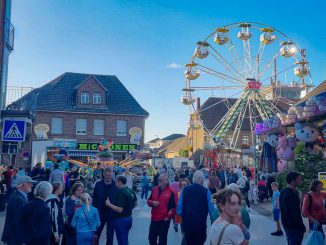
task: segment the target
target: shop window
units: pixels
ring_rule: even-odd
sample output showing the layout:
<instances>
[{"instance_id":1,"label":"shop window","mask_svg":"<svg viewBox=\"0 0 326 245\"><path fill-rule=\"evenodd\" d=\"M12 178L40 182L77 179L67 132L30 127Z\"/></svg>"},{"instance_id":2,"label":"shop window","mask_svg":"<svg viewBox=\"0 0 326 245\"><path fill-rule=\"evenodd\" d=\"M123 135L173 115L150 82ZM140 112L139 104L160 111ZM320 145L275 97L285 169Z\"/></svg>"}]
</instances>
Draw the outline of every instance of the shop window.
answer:
<instances>
[{"instance_id":1,"label":"shop window","mask_svg":"<svg viewBox=\"0 0 326 245\"><path fill-rule=\"evenodd\" d=\"M51 121L51 134L58 134L58 135L62 134L63 118L52 118Z\"/></svg>"},{"instance_id":2,"label":"shop window","mask_svg":"<svg viewBox=\"0 0 326 245\"><path fill-rule=\"evenodd\" d=\"M77 119L76 122L76 135L86 135L87 129L87 119Z\"/></svg>"},{"instance_id":3,"label":"shop window","mask_svg":"<svg viewBox=\"0 0 326 245\"><path fill-rule=\"evenodd\" d=\"M94 135L101 136L99 135L104 135L104 120L95 119L94 122Z\"/></svg>"},{"instance_id":4,"label":"shop window","mask_svg":"<svg viewBox=\"0 0 326 245\"><path fill-rule=\"evenodd\" d=\"M94 93L93 96L93 104L101 104L101 94L99 93Z\"/></svg>"},{"instance_id":5,"label":"shop window","mask_svg":"<svg viewBox=\"0 0 326 245\"><path fill-rule=\"evenodd\" d=\"M245 145L249 145L249 136L242 136L242 144Z\"/></svg>"},{"instance_id":6,"label":"shop window","mask_svg":"<svg viewBox=\"0 0 326 245\"><path fill-rule=\"evenodd\" d=\"M127 121L123 120L117 120L117 136L127 136Z\"/></svg>"},{"instance_id":7,"label":"shop window","mask_svg":"<svg viewBox=\"0 0 326 245\"><path fill-rule=\"evenodd\" d=\"M87 92L82 92L81 95L81 104L89 104L89 93Z\"/></svg>"}]
</instances>

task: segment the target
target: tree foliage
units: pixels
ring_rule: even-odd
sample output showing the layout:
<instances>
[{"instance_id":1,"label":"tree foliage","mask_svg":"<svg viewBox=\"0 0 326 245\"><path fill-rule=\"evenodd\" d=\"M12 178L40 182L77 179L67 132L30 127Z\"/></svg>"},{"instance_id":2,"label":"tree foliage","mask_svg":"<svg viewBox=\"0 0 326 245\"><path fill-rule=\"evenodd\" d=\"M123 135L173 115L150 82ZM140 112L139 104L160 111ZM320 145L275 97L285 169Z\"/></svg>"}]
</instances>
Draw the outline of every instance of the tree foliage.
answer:
<instances>
[{"instance_id":1,"label":"tree foliage","mask_svg":"<svg viewBox=\"0 0 326 245\"><path fill-rule=\"evenodd\" d=\"M179 157L186 158L190 157L189 156L189 151L186 149L180 149L178 153L179 155Z\"/></svg>"},{"instance_id":2,"label":"tree foliage","mask_svg":"<svg viewBox=\"0 0 326 245\"><path fill-rule=\"evenodd\" d=\"M302 174L303 178L303 184L301 188L299 189L305 192L309 191L309 187L312 180L318 178L318 173L321 172L325 172L326 170L326 159L324 158L322 153L321 153L317 155L308 153L309 152L302 152L296 156L295 163L295 169Z\"/></svg>"}]
</instances>

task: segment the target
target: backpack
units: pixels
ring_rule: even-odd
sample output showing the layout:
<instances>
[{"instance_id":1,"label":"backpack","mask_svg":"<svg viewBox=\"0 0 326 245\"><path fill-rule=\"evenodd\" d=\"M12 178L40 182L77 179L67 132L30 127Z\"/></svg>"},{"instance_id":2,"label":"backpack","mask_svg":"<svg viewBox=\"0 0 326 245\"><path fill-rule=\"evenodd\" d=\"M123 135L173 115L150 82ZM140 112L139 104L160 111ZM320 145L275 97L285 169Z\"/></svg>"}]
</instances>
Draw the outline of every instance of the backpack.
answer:
<instances>
[{"instance_id":1,"label":"backpack","mask_svg":"<svg viewBox=\"0 0 326 245\"><path fill-rule=\"evenodd\" d=\"M250 189L250 182L249 178L248 178L245 184L244 190L247 191L251 190Z\"/></svg>"},{"instance_id":2,"label":"backpack","mask_svg":"<svg viewBox=\"0 0 326 245\"><path fill-rule=\"evenodd\" d=\"M312 207L312 196L310 192L306 193L306 195L308 195L309 200L309 204L308 209L309 213L311 213ZM303 202L302 200L301 206L301 210L303 210ZM307 218L303 213L302 211L302 213L303 217Z\"/></svg>"}]
</instances>

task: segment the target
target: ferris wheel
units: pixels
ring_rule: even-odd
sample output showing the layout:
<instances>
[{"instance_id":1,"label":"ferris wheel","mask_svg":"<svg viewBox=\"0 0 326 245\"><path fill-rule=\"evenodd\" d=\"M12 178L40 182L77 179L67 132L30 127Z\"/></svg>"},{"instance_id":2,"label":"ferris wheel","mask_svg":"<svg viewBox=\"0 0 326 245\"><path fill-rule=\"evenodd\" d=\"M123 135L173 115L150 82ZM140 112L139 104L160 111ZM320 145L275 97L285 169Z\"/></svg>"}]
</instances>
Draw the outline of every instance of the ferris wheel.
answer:
<instances>
[{"instance_id":1,"label":"ferris wheel","mask_svg":"<svg viewBox=\"0 0 326 245\"><path fill-rule=\"evenodd\" d=\"M305 49L300 49L295 42L282 32L268 25L254 22L239 22L219 27L204 39L198 42L190 61L186 66L185 76L186 80L181 102L191 108L191 127L203 127L208 138L227 148L238 149L241 132L244 124L249 125L247 131L251 131L251 143L255 141L254 129L256 122L273 117L282 111L279 105L283 104L290 105L294 103L290 98L287 93L299 91L303 96L313 85ZM210 113L221 113L219 108L224 108L224 114L217 116L214 124L203 119ZM196 102L198 98L206 102L196 108Z\"/></svg>"}]
</instances>

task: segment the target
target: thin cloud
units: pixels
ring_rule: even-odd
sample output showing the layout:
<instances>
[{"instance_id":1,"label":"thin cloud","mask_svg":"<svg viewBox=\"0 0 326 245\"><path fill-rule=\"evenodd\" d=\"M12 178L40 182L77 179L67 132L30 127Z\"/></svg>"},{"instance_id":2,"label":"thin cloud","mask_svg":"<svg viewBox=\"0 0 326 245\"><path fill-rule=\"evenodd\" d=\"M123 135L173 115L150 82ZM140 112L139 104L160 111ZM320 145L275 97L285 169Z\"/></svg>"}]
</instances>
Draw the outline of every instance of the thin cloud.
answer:
<instances>
[{"instance_id":1,"label":"thin cloud","mask_svg":"<svg viewBox=\"0 0 326 245\"><path fill-rule=\"evenodd\" d=\"M166 68L171 69L178 69L182 68L182 65L178 64L174 62L172 63L171 63L167 65L166 64Z\"/></svg>"}]
</instances>

